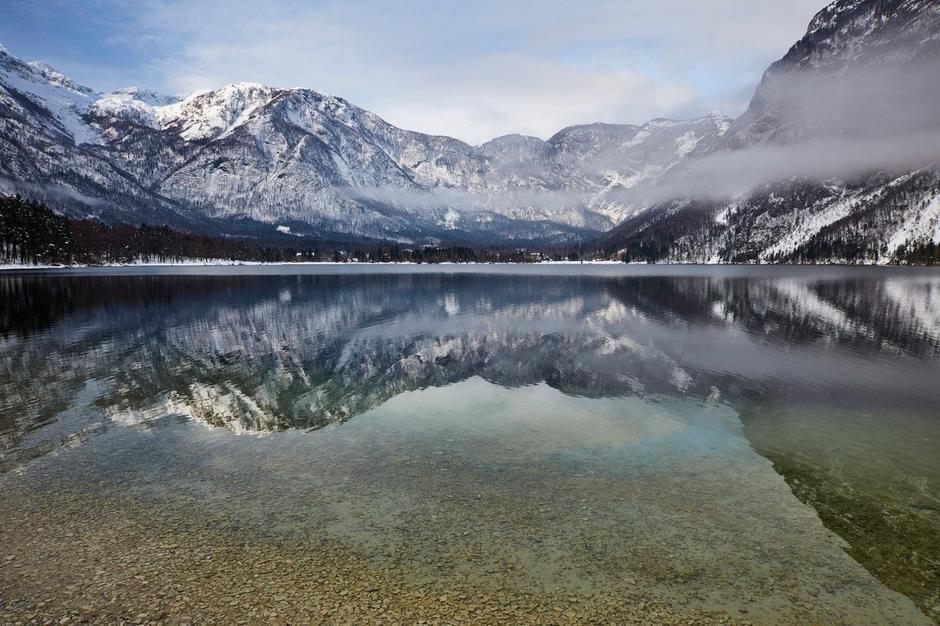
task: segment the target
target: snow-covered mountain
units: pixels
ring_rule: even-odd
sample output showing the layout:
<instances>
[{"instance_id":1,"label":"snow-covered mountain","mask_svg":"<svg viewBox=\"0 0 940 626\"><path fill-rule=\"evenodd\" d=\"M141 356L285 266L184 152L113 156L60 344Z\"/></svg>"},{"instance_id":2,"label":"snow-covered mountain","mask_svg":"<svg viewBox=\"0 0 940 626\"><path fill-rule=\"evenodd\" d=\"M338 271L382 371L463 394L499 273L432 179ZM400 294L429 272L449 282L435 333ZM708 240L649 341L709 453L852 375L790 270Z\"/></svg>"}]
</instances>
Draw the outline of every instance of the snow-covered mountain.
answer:
<instances>
[{"instance_id":1,"label":"snow-covered mountain","mask_svg":"<svg viewBox=\"0 0 940 626\"><path fill-rule=\"evenodd\" d=\"M565 241L583 239L610 228L642 207L642 188L681 160L699 143L715 141L731 122L719 114L685 122L657 120L641 126L599 124L567 128L548 140L507 135L476 148L455 139L405 131L342 99L307 89L282 89L242 82L176 99L133 88L103 94L79 85L49 68L21 61L3 48L0 52L0 171L3 189L40 197L69 213L136 222L168 223L186 228L276 234L286 225L294 235L350 236L423 242L445 240L509 241Z\"/></svg>"},{"instance_id":2,"label":"snow-covered mountain","mask_svg":"<svg viewBox=\"0 0 940 626\"><path fill-rule=\"evenodd\" d=\"M0 190L37 197L70 214L131 222L164 223L192 230L276 237L369 238L422 243L449 241L566 243L598 237L590 247L631 258L677 261L824 261L887 262L940 240L940 66L940 4L935 0L836 0L814 17L804 37L767 70L746 113L733 121L717 113L692 121L654 120L642 126L595 124L566 128L547 140L510 134L475 147L455 139L405 131L342 99L314 91L238 83L177 99L134 88L103 94L76 83L47 66L22 61L0 48Z\"/></svg>"},{"instance_id":3,"label":"snow-covered mountain","mask_svg":"<svg viewBox=\"0 0 940 626\"><path fill-rule=\"evenodd\" d=\"M625 222L599 240L601 249L637 259L689 262L745 261L774 262L889 262L932 243L940 243L940 71L940 3L935 0L837 0L815 15L804 37L767 70L746 112L715 140L700 143L662 185L680 191Z\"/></svg>"}]
</instances>

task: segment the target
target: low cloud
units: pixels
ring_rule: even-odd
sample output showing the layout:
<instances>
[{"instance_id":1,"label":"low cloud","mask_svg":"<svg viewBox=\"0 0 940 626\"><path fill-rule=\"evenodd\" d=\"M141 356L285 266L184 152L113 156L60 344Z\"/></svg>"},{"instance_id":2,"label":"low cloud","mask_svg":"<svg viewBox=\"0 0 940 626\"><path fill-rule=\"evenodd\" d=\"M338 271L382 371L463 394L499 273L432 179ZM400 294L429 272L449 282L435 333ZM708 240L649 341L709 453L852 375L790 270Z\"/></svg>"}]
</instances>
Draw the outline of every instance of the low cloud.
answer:
<instances>
[{"instance_id":1,"label":"low cloud","mask_svg":"<svg viewBox=\"0 0 940 626\"><path fill-rule=\"evenodd\" d=\"M110 84L115 72L142 86L180 93L246 80L286 87L308 87L342 96L404 128L454 136L474 144L508 133L526 133L546 138L565 126L598 121L639 124L657 116L690 117L730 105L729 115L739 113L740 93L756 84L763 69L797 39L823 0L716 0L706 3L693 0L594 0L578 3L556 0L508 2L501 0L392 2L384 0L267 1L99 0L91 7L58 3L41 13L14 6L6 27L11 39L28 32L54 33L59 23L69 25L59 38L62 46L89 47L87 53L46 59L65 70L81 69L80 78L103 90L126 85ZM105 41L108 53L74 38L74 29L96 33L95 42ZM29 39L10 43L30 54Z\"/></svg>"},{"instance_id":2,"label":"low cloud","mask_svg":"<svg viewBox=\"0 0 940 626\"><path fill-rule=\"evenodd\" d=\"M94 207L104 204L104 200L84 194L72 188L59 184L42 184L13 180L0 176L0 195L23 195L30 199L37 199L61 201L66 200L76 201L88 207Z\"/></svg>"},{"instance_id":3,"label":"low cloud","mask_svg":"<svg viewBox=\"0 0 940 626\"><path fill-rule=\"evenodd\" d=\"M835 74L815 72L791 72L771 76L757 94L751 109L731 128L723 148L706 155L695 155L651 193L657 200L684 197L725 197L745 194L765 184L790 179L823 181L836 180L846 181L875 172L902 173L940 165L940 75L935 64L925 64L867 68Z\"/></svg>"},{"instance_id":4,"label":"low cloud","mask_svg":"<svg viewBox=\"0 0 940 626\"><path fill-rule=\"evenodd\" d=\"M412 209L445 211L452 208L464 213L484 211L504 210L508 208L530 208L543 210L549 213L556 211L567 211L586 207L590 199L590 195L586 193L561 190L470 191L443 188L427 189L406 189L390 186L364 188L335 188L338 192L354 198L373 201Z\"/></svg>"},{"instance_id":5,"label":"low cloud","mask_svg":"<svg viewBox=\"0 0 940 626\"><path fill-rule=\"evenodd\" d=\"M653 198L661 200L683 197L703 197L718 199L745 194L765 184L791 179L810 180L821 182L832 180L847 181L874 172L903 173L940 165L940 130L927 133L916 133L878 136L855 139L846 138L801 142L789 145L764 145L726 152L720 152L690 163L676 180L650 192Z\"/></svg>"},{"instance_id":6,"label":"low cloud","mask_svg":"<svg viewBox=\"0 0 940 626\"><path fill-rule=\"evenodd\" d=\"M356 192L375 201L414 208L468 211L529 208L549 216L573 210L587 210L597 202L639 208L674 199L699 198L718 200L744 196L768 184L786 180L847 182L877 172L900 174L940 165L940 115L935 104L940 101L940 81L932 64L842 72L837 75L801 71L771 75L759 91L750 110L739 119L716 149L694 153L650 185L641 181L632 188L613 188L598 196L599 191L533 190L474 193L442 189L429 191L382 188ZM632 172L644 164L627 162L622 144L614 141L582 163L588 176L599 176L602 171ZM538 159L499 162L499 175L549 173L550 165Z\"/></svg>"}]
</instances>

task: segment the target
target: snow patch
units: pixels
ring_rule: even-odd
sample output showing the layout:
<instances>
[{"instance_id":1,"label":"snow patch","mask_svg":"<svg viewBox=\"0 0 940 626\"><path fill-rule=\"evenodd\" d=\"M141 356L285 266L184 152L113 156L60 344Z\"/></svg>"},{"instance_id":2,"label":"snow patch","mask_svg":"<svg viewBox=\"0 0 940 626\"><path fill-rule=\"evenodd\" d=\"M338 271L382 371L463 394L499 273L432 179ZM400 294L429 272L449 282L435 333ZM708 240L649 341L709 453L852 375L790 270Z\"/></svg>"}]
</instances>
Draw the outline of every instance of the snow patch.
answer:
<instances>
[{"instance_id":1,"label":"snow patch","mask_svg":"<svg viewBox=\"0 0 940 626\"><path fill-rule=\"evenodd\" d=\"M891 261L898 249L908 243L940 243L940 194L927 200L921 209L907 212L904 221L888 240L886 254L880 259L880 263L887 263Z\"/></svg>"},{"instance_id":2,"label":"snow patch","mask_svg":"<svg viewBox=\"0 0 940 626\"><path fill-rule=\"evenodd\" d=\"M216 91L199 91L179 102L154 108L157 118L164 127L175 126L180 128L179 133L182 138L188 141L219 138L228 134L246 122L254 112L270 102L277 90L255 83L232 83Z\"/></svg>"},{"instance_id":3,"label":"snow patch","mask_svg":"<svg viewBox=\"0 0 940 626\"><path fill-rule=\"evenodd\" d=\"M156 129L161 127L154 108L145 102L128 93L115 92L99 99L92 104L90 112L97 115L124 119L145 126Z\"/></svg>"},{"instance_id":4,"label":"snow patch","mask_svg":"<svg viewBox=\"0 0 940 626\"><path fill-rule=\"evenodd\" d=\"M457 230L461 216L458 212L451 208L446 212L441 220L437 223L447 230Z\"/></svg>"},{"instance_id":5,"label":"snow patch","mask_svg":"<svg viewBox=\"0 0 940 626\"><path fill-rule=\"evenodd\" d=\"M677 148L678 154L681 156L685 156L691 152L699 143L700 139L695 132L690 130L674 140Z\"/></svg>"},{"instance_id":6,"label":"snow patch","mask_svg":"<svg viewBox=\"0 0 940 626\"><path fill-rule=\"evenodd\" d=\"M830 203L822 209L810 214L798 227L795 226L775 244L761 253L761 259L766 260L776 255L783 255L791 253L807 242L824 228L849 215L859 203L859 198L850 197L837 200Z\"/></svg>"}]
</instances>

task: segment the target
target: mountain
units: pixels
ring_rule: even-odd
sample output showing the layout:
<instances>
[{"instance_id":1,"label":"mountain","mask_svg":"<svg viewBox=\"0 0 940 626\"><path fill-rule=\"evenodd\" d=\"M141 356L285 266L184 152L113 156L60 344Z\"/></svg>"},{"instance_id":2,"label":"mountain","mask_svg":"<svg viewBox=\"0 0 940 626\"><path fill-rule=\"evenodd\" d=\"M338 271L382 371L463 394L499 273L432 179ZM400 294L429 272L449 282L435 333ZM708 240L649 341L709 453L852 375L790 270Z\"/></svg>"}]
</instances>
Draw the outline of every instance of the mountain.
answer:
<instances>
[{"instance_id":1,"label":"mountain","mask_svg":"<svg viewBox=\"0 0 940 626\"><path fill-rule=\"evenodd\" d=\"M702 142L663 184L682 191L656 203L599 238L596 245L605 252L630 258L678 262L891 262L940 241L940 122L936 103L940 100L940 4L934 0L837 0L815 15L804 37L767 70L746 112L712 143Z\"/></svg>"},{"instance_id":2,"label":"mountain","mask_svg":"<svg viewBox=\"0 0 940 626\"><path fill-rule=\"evenodd\" d=\"M175 99L132 87L104 94L78 84L48 66L23 61L0 48L0 191L38 198L70 215L136 223L163 224L192 231L271 238L372 239L421 244L448 242L562 244L588 241L588 252L635 260L678 262L841 262L882 263L934 255L940 240L940 70L940 4L935 0L836 0L816 14L802 39L766 71L747 111L734 121L716 113L691 121L654 120L642 125L592 124L566 128L547 140L511 134L475 147L455 139L402 130L343 99L313 91L240 83Z\"/></svg>"},{"instance_id":3,"label":"mountain","mask_svg":"<svg viewBox=\"0 0 940 626\"><path fill-rule=\"evenodd\" d=\"M507 135L476 148L456 139L402 130L343 99L306 89L282 89L242 82L176 99L134 88L104 94L80 85L48 67L23 61L0 48L0 189L43 199L72 216L96 216L108 221L162 223L197 231L262 234L269 236L362 237L424 243L464 240L487 242L529 241L560 242L585 239L608 229L643 207L642 188L684 159L699 143L717 140L731 122L719 114L685 122L656 120L642 126L599 124L566 128L548 140Z\"/></svg>"}]
</instances>

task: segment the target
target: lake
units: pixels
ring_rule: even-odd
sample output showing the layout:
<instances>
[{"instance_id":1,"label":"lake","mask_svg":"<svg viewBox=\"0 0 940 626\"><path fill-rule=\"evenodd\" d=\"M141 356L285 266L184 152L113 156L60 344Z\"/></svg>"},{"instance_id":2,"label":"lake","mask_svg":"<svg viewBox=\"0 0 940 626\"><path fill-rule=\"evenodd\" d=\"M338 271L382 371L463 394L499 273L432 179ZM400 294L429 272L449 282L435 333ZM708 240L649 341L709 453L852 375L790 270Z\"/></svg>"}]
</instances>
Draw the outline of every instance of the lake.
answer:
<instances>
[{"instance_id":1,"label":"lake","mask_svg":"<svg viewBox=\"0 0 940 626\"><path fill-rule=\"evenodd\" d=\"M0 274L0 622L131 623L931 624L940 621L940 274L927 269L603 266L372 266L340 265L37 271Z\"/></svg>"}]
</instances>

